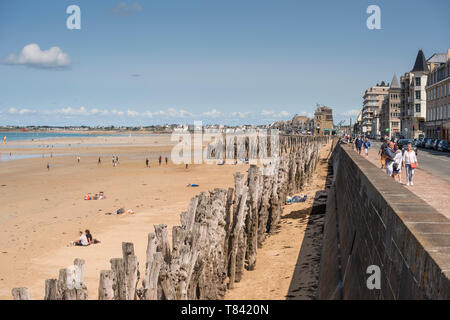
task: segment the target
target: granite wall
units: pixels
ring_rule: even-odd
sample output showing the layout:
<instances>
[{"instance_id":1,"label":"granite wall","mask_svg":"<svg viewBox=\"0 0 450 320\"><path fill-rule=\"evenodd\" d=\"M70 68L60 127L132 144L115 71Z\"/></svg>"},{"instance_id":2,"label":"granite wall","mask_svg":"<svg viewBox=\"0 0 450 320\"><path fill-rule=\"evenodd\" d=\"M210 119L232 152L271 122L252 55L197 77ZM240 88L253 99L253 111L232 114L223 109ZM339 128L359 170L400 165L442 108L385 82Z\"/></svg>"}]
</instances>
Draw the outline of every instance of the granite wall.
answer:
<instances>
[{"instance_id":1,"label":"granite wall","mask_svg":"<svg viewBox=\"0 0 450 320\"><path fill-rule=\"evenodd\" d=\"M319 291L318 299L450 299L450 221L402 185L395 182L377 167L352 150L350 145L338 144L334 149L331 159L333 166L333 183L329 191L322 254ZM367 283L376 284L373 270L368 272L368 266L379 266L380 289L369 289Z\"/></svg>"}]
</instances>

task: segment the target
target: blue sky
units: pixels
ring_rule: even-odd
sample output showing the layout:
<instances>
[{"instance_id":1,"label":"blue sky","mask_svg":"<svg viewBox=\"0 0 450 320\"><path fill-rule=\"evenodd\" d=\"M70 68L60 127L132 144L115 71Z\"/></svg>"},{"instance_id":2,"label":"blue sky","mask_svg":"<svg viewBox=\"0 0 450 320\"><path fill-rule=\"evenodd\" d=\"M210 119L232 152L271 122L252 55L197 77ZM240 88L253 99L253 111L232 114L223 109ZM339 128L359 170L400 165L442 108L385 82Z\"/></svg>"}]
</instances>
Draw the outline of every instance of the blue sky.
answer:
<instances>
[{"instance_id":1,"label":"blue sky","mask_svg":"<svg viewBox=\"0 0 450 320\"><path fill-rule=\"evenodd\" d=\"M295 114L312 114L317 102L333 107L335 120L346 119L362 106L362 93L366 88L384 80L390 82L395 71L399 76L412 68L418 49L423 49L427 58L435 52L446 52L449 45L450 22L447 15L450 10L450 0L384 1L346 0L341 1L257 0L236 1L190 0L143 1L85 0L74 1L56 0L0 0L0 124L31 125L146 125L162 123L191 123L195 120L202 120L206 123L269 123L275 120L291 118ZM61 65L42 65L19 61L22 48L34 43L43 51L56 47L62 55ZM69 30L66 26L66 8L73 4L81 7L81 30ZM376 3L381 9L381 30L368 30L366 7Z\"/></svg>"}]
</instances>

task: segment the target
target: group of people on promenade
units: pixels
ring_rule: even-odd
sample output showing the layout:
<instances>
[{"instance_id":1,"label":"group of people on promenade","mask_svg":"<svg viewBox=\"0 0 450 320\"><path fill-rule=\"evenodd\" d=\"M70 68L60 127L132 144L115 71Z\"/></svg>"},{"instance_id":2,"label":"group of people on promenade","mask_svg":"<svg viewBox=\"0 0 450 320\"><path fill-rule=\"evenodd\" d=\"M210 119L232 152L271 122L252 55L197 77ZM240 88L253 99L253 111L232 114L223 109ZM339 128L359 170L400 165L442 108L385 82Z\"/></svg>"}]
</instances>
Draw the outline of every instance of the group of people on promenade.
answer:
<instances>
[{"instance_id":1,"label":"group of people on promenade","mask_svg":"<svg viewBox=\"0 0 450 320\"><path fill-rule=\"evenodd\" d=\"M368 157L369 150L371 146L371 144L368 138L366 137L363 142L360 135L359 134L355 140L355 147L357 152L361 155L361 151L363 146L364 148L364 152L367 157Z\"/></svg>"},{"instance_id":2,"label":"group of people on promenade","mask_svg":"<svg viewBox=\"0 0 450 320\"><path fill-rule=\"evenodd\" d=\"M386 174L391 177L397 182L402 183L401 174L403 167L406 171L406 186L414 186L414 172L418 165L417 155L413 149L412 144L408 143L406 147L398 143L396 139L389 139L389 137L385 137L383 142L377 154L380 156L381 168L386 170ZM369 150L371 146L369 139L367 137L363 140L359 134L353 143L356 150L360 155L363 147L365 155L368 156Z\"/></svg>"},{"instance_id":3,"label":"group of people on promenade","mask_svg":"<svg viewBox=\"0 0 450 320\"><path fill-rule=\"evenodd\" d=\"M387 175L392 176L395 181L402 183L401 176L402 168L406 168L406 186L414 186L414 172L418 165L417 155L413 149L411 142L407 144L406 149L395 140L390 140L386 137L383 143L380 148L379 152L381 164L381 168L386 170Z\"/></svg>"}]
</instances>

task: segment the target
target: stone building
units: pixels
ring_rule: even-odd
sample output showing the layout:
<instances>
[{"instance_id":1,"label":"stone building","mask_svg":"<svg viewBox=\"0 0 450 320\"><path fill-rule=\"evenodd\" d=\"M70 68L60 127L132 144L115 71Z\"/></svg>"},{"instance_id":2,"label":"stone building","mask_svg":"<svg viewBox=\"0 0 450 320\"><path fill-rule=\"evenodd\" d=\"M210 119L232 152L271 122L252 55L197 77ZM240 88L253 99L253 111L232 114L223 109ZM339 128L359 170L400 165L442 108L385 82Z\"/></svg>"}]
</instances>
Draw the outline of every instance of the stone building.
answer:
<instances>
[{"instance_id":1,"label":"stone building","mask_svg":"<svg viewBox=\"0 0 450 320\"><path fill-rule=\"evenodd\" d=\"M400 106L401 102L401 87L398 81L396 74L394 74L388 93L385 97L382 104L380 115L380 133L384 136L396 137L400 136L401 132Z\"/></svg>"},{"instance_id":2,"label":"stone building","mask_svg":"<svg viewBox=\"0 0 450 320\"><path fill-rule=\"evenodd\" d=\"M429 138L450 140L450 50L449 48L446 54L435 54L428 60L435 63L430 63L430 73L428 79L426 89L427 95L427 106L425 127L426 137Z\"/></svg>"},{"instance_id":3,"label":"stone building","mask_svg":"<svg viewBox=\"0 0 450 320\"><path fill-rule=\"evenodd\" d=\"M304 116L295 115L291 121L291 123L292 127L296 128L301 131L307 130L307 125L308 117Z\"/></svg>"},{"instance_id":4,"label":"stone building","mask_svg":"<svg viewBox=\"0 0 450 320\"><path fill-rule=\"evenodd\" d=\"M363 99L364 99L362 111L361 132L372 137L376 134L372 134L372 126L375 110L379 113L383 102L389 91L389 86L383 81L382 83L375 86L369 88L364 92Z\"/></svg>"},{"instance_id":5,"label":"stone building","mask_svg":"<svg viewBox=\"0 0 450 320\"><path fill-rule=\"evenodd\" d=\"M314 129L313 134L316 135L331 135L333 130L333 118L332 109L326 106L320 106L320 104L317 104L317 107L314 114Z\"/></svg>"},{"instance_id":6,"label":"stone building","mask_svg":"<svg viewBox=\"0 0 450 320\"><path fill-rule=\"evenodd\" d=\"M377 139L381 138L381 130L380 117L380 113L381 109L375 109L373 113L373 115L371 127L371 138L373 138Z\"/></svg>"}]
</instances>

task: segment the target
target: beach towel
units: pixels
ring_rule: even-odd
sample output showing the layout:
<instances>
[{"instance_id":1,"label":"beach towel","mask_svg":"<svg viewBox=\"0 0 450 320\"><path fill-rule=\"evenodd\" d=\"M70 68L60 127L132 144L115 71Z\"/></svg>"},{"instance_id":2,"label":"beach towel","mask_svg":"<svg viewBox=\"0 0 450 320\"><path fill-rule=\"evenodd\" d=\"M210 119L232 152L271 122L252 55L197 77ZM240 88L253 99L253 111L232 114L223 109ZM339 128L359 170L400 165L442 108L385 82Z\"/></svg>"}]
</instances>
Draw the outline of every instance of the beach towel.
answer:
<instances>
[{"instance_id":1,"label":"beach towel","mask_svg":"<svg viewBox=\"0 0 450 320\"><path fill-rule=\"evenodd\" d=\"M188 184L188 187L199 187L199 185L195 184Z\"/></svg>"},{"instance_id":2,"label":"beach towel","mask_svg":"<svg viewBox=\"0 0 450 320\"><path fill-rule=\"evenodd\" d=\"M307 195L305 194L300 197L301 196L294 196L292 199L291 203L294 203L305 202L307 198Z\"/></svg>"}]
</instances>

